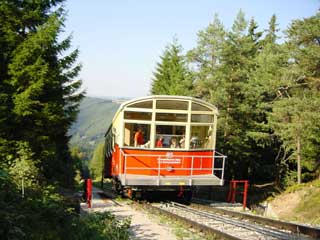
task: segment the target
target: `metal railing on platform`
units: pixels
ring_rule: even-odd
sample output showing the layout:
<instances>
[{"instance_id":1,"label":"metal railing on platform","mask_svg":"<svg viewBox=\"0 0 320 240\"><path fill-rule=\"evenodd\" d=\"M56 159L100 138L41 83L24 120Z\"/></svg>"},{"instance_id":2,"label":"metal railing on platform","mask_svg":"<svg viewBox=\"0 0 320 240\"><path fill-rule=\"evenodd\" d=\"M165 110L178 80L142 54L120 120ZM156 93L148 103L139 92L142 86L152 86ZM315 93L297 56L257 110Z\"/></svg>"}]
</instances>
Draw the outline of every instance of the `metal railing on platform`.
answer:
<instances>
[{"instance_id":1,"label":"metal railing on platform","mask_svg":"<svg viewBox=\"0 0 320 240\"><path fill-rule=\"evenodd\" d=\"M123 169L124 181L126 182L127 175L135 171L146 171L146 176L157 176L157 180L158 186L160 182L160 178L165 176L178 177L184 177L189 179L189 185L192 185L192 181L195 176L199 179L201 176L206 177L210 174L215 176L223 182L224 176L224 171L226 156L218 152L213 152L212 156L204 155L185 155L175 154L171 152L164 154L152 154L148 153L144 154L138 154L126 153L120 148L120 169ZM140 164L134 164L134 161L141 164L146 160L151 161L151 166L146 166L142 167L136 166ZM178 174L174 175L170 174L166 175L165 173L168 173L174 170ZM190 167L181 167L188 165L190 161ZM152 174L149 173L152 171Z\"/></svg>"}]
</instances>

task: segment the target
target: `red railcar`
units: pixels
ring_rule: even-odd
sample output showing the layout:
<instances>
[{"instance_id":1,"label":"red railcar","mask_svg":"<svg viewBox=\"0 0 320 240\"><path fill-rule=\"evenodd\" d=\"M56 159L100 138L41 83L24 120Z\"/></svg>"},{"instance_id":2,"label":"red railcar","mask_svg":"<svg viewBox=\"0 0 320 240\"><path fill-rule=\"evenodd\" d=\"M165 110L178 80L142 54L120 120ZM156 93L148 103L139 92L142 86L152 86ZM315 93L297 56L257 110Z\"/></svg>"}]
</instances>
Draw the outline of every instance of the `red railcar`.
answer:
<instances>
[{"instance_id":1,"label":"red railcar","mask_svg":"<svg viewBox=\"0 0 320 240\"><path fill-rule=\"evenodd\" d=\"M115 115L105 137L106 156L104 164L104 177L113 179L114 189L118 192L125 193L131 197L133 193L137 196L148 191L172 191L181 193L182 188L184 191L184 195L189 197L193 186L216 185L223 185L225 157L215 151L217 118L218 112L216 107L201 100L192 97L156 95L131 100L122 104Z\"/></svg>"}]
</instances>

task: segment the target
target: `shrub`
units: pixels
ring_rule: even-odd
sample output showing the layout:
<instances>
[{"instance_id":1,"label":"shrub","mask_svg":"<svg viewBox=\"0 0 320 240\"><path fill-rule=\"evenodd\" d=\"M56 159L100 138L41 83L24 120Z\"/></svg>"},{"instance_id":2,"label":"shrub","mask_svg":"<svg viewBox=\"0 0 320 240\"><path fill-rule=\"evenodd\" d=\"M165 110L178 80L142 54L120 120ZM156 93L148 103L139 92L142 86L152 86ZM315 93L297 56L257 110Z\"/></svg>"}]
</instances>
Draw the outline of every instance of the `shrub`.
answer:
<instances>
[{"instance_id":1,"label":"shrub","mask_svg":"<svg viewBox=\"0 0 320 240\"><path fill-rule=\"evenodd\" d=\"M103 240L124 240L129 239L129 233L128 228L129 230L131 220L127 218L128 219L120 220L116 219L114 215L109 212L105 212L103 213L92 213L75 220L72 225L72 233L69 239L76 240L80 239Z\"/></svg>"}]
</instances>

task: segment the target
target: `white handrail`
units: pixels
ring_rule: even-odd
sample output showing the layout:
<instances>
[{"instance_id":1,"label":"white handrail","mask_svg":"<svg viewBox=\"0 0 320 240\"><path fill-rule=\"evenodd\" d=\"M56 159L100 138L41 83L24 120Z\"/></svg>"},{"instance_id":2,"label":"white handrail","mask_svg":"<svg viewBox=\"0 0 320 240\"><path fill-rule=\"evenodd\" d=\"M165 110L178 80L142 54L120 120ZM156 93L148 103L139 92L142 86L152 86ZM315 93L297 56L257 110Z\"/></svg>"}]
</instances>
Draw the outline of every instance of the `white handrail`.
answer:
<instances>
[{"instance_id":1,"label":"white handrail","mask_svg":"<svg viewBox=\"0 0 320 240\"><path fill-rule=\"evenodd\" d=\"M185 158L191 158L191 168L176 168L175 171L190 171L189 178L189 184L192 185L192 180L194 176L194 171L201 171L201 170L205 171L212 170L212 175L216 176L215 171L221 171L221 179L223 182L224 174L225 160L227 156L223 155L218 152L214 152L214 154L209 156L205 155L176 155L174 154L169 157L167 154L132 154L126 153L120 148L120 165L124 164L124 183L126 183L127 170L157 170L157 184L159 187L160 183L161 170L167 170L168 168L161 167L161 160L164 156L169 159L175 159L179 158L180 159L185 160ZM146 168L140 167L127 167L127 163L128 157L154 157L158 162L157 168L147 167ZM203 161L205 161L212 159L212 168L203 168ZM200 168L195 168L194 165L195 159L200 159L201 161ZM215 159L222 159L222 167L215 167L216 163ZM201 174L196 176L201 178ZM121 160L124 158L124 161Z\"/></svg>"}]
</instances>

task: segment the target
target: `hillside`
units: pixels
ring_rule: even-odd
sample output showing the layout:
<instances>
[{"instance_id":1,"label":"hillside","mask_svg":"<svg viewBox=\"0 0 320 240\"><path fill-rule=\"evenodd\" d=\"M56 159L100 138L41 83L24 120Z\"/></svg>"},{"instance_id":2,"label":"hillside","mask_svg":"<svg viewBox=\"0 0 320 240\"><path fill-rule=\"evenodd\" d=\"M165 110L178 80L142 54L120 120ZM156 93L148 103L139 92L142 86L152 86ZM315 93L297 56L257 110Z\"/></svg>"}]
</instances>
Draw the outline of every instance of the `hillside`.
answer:
<instances>
[{"instance_id":1,"label":"hillside","mask_svg":"<svg viewBox=\"0 0 320 240\"><path fill-rule=\"evenodd\" d=\"M280 194L269 200L268 207L266 211L266 216L272 217L283 220L296 221L296 222L312 224L315 225L320 226L320 180L316 180L311 182L290 187L284 192Z\"/></svg>"},{"instance_id":2,"label":"hillside","mask_svg":"<svg viewBox=\"0 0 320 240\"><path fill-rule=\"evenodd\" d=\"M70 142L71 146L77 146L88 153L88 159L92 153L93 149L97 146L98 143L103 141L104 134L109 126L115 113L120 105L119 101L115 100L99 98L90 97L86 97L81 103L79 110L80 110L76 121L71 128L69 132L72 137Z\"/></svg>"}]
</instances>

